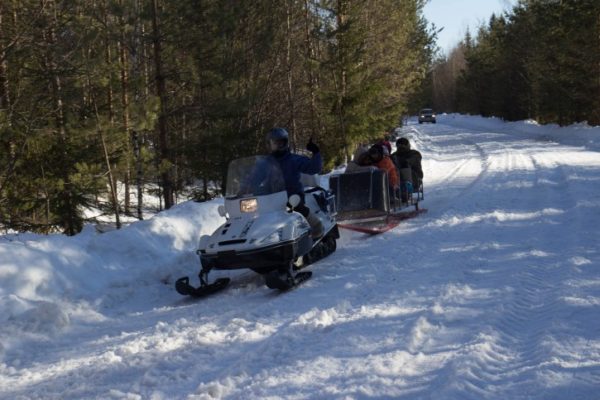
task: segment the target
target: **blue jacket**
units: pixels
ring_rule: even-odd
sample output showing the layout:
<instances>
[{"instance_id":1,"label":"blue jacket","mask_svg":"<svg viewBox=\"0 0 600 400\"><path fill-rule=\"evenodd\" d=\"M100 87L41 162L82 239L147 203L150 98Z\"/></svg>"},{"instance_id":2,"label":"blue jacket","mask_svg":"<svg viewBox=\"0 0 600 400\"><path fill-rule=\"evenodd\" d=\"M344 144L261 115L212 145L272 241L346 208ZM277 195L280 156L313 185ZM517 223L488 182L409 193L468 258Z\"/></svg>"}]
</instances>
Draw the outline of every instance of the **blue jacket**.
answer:
<instances>
[{"instance_id":1,"label":"blue jacket","mask_svg":"<svg viewBox=\"0 0 600 400\"><path fill-rule=\"evenodd\" d=\"M289 197L293 194L298 194L304 200L304 189L300 179L300 173L311 174L309 175L320 173L322 168L322 159L320 153L313 154L312 158L296 154L292 154L289 150L282 154L283 155L272 154L273 156L280 164L285 182L286 190Z\"/></svg>"}]
</instances>

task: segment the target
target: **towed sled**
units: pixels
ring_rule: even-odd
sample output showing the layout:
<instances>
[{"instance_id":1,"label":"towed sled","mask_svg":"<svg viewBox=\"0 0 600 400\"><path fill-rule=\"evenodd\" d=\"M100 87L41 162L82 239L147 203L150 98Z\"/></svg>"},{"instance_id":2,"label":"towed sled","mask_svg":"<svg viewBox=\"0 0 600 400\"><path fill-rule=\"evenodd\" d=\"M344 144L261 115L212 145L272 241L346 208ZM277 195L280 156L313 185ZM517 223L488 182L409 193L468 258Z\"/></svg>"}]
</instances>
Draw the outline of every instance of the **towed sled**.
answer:
<instances>
[{"instance_id":1,"label":"towed sled","mask_svg":"<svg viewBox=\"0 0 600 400\"><path fill-rule=\"evenodd\" d=\"M415 217L428 210L420 207L420 202L424 200L424 195L422 182L416 182L416 191L413 187L410 168L400 170L401 182L401 189L395 193L389 189L387 173L383 170L372 168L365 168L360 171L330 176L329 186L335 197L337 213L338 227L368 234L379 234L392 229L400 224L404 220Z\"/></svg>"},{"instance_id":2,"label":"towed sled","mask_svg":"<svg viewBox=\"0 0 600 400\"><path fill-rule=\"evenodd\" d=\"M269 156L255 156L231 161L228 171L224 206L219 206L219 214L227 219L212 235L203 235L200 239L197 252L201 262L200 286L192 287L187 276L177 280L176 289L180 294L196 297L202 297L224 289L229 284L230 278L221 278L209 284L208 275L211 270L250 269L264 276L266 285L272 289L287 290L310 278L312 272L298 270L336 251L336 240L339 236L335 218L335 206L333 194L315 184L314 177L303 176L304 181L313 179L312 186L305 187L305 204L322 225L322 234L315 238L307 219L294 209L302 202L299 195L293 195L288 198L282 171L276 160Z\"/></svg>"}]
</instances>

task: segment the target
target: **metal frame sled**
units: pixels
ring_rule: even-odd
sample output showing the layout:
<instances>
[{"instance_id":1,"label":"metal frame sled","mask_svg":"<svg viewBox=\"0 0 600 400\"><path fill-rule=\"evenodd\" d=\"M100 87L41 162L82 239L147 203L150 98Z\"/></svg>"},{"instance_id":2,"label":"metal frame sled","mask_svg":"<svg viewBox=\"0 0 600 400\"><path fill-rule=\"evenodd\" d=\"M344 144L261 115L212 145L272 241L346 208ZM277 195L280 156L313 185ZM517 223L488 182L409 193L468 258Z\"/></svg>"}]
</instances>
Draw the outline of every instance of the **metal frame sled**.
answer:
<instances>
[{"instance_id":1,"label":"metal frame sled","mask_svg":"<svg viewBox=\"0 0 600 400\"><path fill-rule=\"evenodd\" d=\"M330 190L334 193L336 201L338 227L368 234L378 234L391 230L404 220L415 217L428 210L420 207L419 202L424 200L423 184L419 182L417 190L412 190L412 182L402 181L402 189L397 193L393 193L389 188L387 173L381 169L370 168L361 171L330 176Z\"/></svg>"}]
</instances>

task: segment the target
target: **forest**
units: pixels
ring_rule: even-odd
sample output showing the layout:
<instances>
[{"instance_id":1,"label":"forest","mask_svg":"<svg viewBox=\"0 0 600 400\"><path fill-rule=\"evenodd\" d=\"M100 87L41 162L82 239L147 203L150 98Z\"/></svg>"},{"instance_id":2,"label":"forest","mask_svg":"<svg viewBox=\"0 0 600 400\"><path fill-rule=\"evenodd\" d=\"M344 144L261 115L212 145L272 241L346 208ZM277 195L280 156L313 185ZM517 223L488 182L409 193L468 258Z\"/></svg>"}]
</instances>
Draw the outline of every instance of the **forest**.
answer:
<instances>
[{"instance_id":1,"label":"forest","mask_svg":"<svg viewBox=\"0 0 600 400\"><path fill-rule=\"evenodd\" d=\"M578 122L587 122L591 125L600 125L600 0L520 0L511 11L499 16L493 15L486 25L480 26L474 35L468 31L462 41L447 55L437 59L432 70L429 90L436 108L448 112L499 117L510 121L533 119L541 123L555 123L562 126Z\"/></svg>"},{"instance_id":2,"label":"forest","mask_svg":"<svg viewBox=\"0 0 600 400\"><path fill-rule=\"evenodd\" d=\"M143 219L143 193L150 191L161 198L161 209L175 205L185 188L194 187L193 197L201 201L219 195L229 160L266 151L264 134L275 125L289 129L292 147L301 151L311 136L321 147L328 168L348 157L354 143L379 135L397 125L400 116L407 113L412 98L418 95L432 65L435 48L435 33L423 16L424 0L99 0L3 0L0 4L0 226L17 231L62 232L71 236L81 230L86 219L82 211L90 206L104 211L120 228L122 215Z\"/></svg>"},{"instance_id":3,"label":"forest","mask_svg":"<svg viewBox=\"0 0 600 400\"><path fill-rule=\"evenodd\" d=\"M88 220L83 210L98 209L119 228L125 218L144 219L144 193L160 198L159 210L191 197L201 202L220 195L228 162L236 158L266 152L265 135L272 126L284 127L290 132L292 149L302 151L310 137L320 145L328 170L346 161L357 143L370 140L399 125L402 117L430 104L440 112L457 112L517 120L531 118L543 123L568 124L581 121L600 125L600 3L596 0L521 0L511 9L466 36L448 55L440 54L435 42L438 30L422 14L427 0L3 0L0 4L0 229L16 231L78 233Z\"/></svg>"}]
</instances>

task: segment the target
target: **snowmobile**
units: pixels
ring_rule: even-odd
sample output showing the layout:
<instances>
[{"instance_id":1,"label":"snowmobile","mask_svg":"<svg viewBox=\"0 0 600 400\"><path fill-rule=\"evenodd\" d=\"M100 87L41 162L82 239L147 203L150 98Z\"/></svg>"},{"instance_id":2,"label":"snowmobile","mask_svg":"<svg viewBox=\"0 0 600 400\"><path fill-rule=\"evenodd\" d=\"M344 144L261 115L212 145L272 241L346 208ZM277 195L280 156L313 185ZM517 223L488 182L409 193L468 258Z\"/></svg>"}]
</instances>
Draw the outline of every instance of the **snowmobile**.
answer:
<instances>
[{"instance_id":1,"label":"snowmobile","mask_svg":"<svg viewBox=\"0 0 600 400\"><path fill-rule=\"evenodd\" d=\"M305 204L321 223L323 228L321 236L315 237L310 225L305 217L294 209L302 202L300 196L294 195L288 197L282 172L278 162L272 156L255 156L231 161L228 170L224 206L219 206L219 214L227 219L213 234L201 236L197 252L201 262L200 287L191 287L188 276L176 280L176 290L183 295L201 297L223 289L229 284L231 278L221 278L212 283L207 280L210 270L250 269L264 276L266 285L271 289L288 290L312 276L310 271L298 271L302 268L334 252L339 234L335 218L335 202L333 194L317 185L313 176L303 176L303 184L313 178L310 186L305 185Z\"/></svg>"},{"instance_id":2,"label":"snowmobile","mask_svg":"<svg viewBox=\"0 0 600 400\"><path fill-rule=\"evenodd\" d=\"M398 169L401 179L401 189L396 192L390 190L386 171L373 167L368 167L356 172L333 175L330 178L329 186L336 199L337 219L339 228L370 234L379 234L390 230L399 225L401 221L415 217L428 210L420 207L420 203L425 199L422 181L413 183L411 168Z\"/></svg>"}]
</instances>

